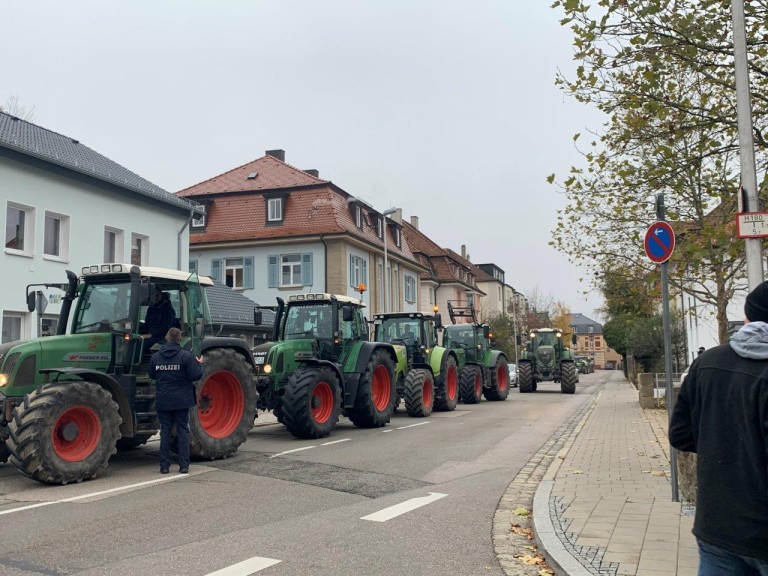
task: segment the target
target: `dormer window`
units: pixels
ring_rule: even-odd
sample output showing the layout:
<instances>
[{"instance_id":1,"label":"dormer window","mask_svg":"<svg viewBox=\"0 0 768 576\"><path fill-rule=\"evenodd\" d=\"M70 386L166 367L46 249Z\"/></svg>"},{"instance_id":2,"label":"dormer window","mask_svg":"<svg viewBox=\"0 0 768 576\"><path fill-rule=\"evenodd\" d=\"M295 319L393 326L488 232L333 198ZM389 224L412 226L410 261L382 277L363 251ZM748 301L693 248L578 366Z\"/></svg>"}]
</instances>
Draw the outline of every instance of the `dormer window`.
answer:
<instances>
[{"instance_id":1,"label":"dormer window","mask_svg":"<svg viewBox=\"0 0 768 576\"><path fill-rule=\"evenodd\" d=\"M395 244L399 249L401 246L401 230L398 228L394 228L394 234Z\"/></svg>"},{"instance_id":2,"label":"dormer window","mask_svg":"<svg viewBox=\"0 0 768 576\"><path fill-rule=\"evenodd\" d=\"M284 220L284 204L285 198L281 196L279 197L275 197L267 198L267 205L266 209L267 215L267 224L281 224Z\"/></svg>"},{"instance_id":3,"label":"dormer window","mask_svg":"<svg viewBox=\"0 0 768 576\"><path fill-rule=\"evenodd\" d=\"M192 227L195 228L200 228L205 227L206 221L206 216L204 213L199 219L193 218L192 223Z\"/></svg>"},{"instance_id":4,"label":"dormer window","mask_svg":"<svg viewBox=\"0 0 768 576\"><path fill-rule=\"evenodd\" d=\"M354 214L355 224L358 229L362 230L363 224L362 208L357 204L354 208Z\"/></svg>"},{"instance_id":5,"label":"dormer window","mask_svg":"<svg viewBox=\"0 0 768 576\"><path fill-rule=\"evenodd\" d=\"M384 235L384 218L380 216L377 220L377 235L379 239L383 239Z\"/></svg>"}]
</instances>

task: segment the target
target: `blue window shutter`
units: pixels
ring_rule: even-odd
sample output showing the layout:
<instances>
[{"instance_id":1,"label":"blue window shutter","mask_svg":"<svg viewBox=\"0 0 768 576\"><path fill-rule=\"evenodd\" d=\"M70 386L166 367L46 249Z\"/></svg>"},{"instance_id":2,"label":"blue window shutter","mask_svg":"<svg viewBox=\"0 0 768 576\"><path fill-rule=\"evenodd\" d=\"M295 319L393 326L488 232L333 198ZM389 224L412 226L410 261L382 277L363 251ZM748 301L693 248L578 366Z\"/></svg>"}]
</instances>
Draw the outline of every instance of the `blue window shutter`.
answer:
<instances>
[{"instance_id":1,"label":"blue window shutter","mask_svg":"<svg viewBox=\"0 0 768 576\"><path fill-rule=\"evenodd\" d=\"M244 257L244 289L254 289L254 257Z\"/></svg>"},{"instance_id":2,"label":"blue window shutter","mask_svg":"<svg viewBox=\"0 0 768 576\"><path fill-rule=\"evenodd\" d=\"M268 288L278 288L278 256L272 255L268 257Z\"/></svg>"},{"instance_id":3,"label":"blue window shutter","mask_svg":"<svg viewBox=\"0 0 768 576\"><path fill-rule=\"evenodd\" d=\"M349 270L348 275L349 285L353 287L354 287L354 256L350 255L349 260Z\"/></svg>"},{"instance_id":4,"label":"blue window shutter","mask_svg":"<svg viewBox=\"0 0 768 576\"><path fill-rule=\"evenodd\" d=\"M302 255L302 284L305 286L309 286L313 285L313 274L312 253L306 253Z\"/></svg>"},{"instance_id":5,"label":"blue window shutter","mask_svg":"<svg viewBox=\"0 0 768 576\"><path fill-rule=\"evenodd\" d=\"M222 283L221 277L221 273L222 261L221 259L213 259L211 262L211 276L214 282Z\"/></svg>"},{"instance_id":6,"label":"blue window shutter","mask_svg":"<svg viewBox=\"0 0 768 576\"><path fill-rule=\"evenodd\" d=\"M361 278L361 282L365 284L367 289L368 282L367 267L367 260L363 259L362 261Z\"/></svg>"}]
</instances>

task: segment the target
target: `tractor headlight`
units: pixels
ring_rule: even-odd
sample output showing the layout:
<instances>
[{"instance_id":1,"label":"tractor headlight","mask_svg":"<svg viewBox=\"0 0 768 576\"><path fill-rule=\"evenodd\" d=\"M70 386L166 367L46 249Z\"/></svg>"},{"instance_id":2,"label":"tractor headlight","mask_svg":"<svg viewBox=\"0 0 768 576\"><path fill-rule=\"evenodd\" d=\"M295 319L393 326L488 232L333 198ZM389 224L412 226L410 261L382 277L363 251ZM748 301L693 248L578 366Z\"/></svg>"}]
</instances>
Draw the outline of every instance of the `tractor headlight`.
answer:
<instances>
[{"instance_id":1,"label":"tractor headlight","mask_svg":"<svg viewBox=\"0 0 768 576\"><path fill-rule=\"evenodd\" d=\"M263 368L264 375L265 374L269 374L272 372L272 368L270 364L265 364Z\"/></svg>"},{"instance_id":2,"label":"tractor headlight","mask_svg":"<svg viewBox=\"0 0 768 576\"><path fill-rule=\"evenodd\" d=\"M0 387L4 387L8 385L9 383L9 375L5 373L0 373Z\"/></svg>"}]
</instances>

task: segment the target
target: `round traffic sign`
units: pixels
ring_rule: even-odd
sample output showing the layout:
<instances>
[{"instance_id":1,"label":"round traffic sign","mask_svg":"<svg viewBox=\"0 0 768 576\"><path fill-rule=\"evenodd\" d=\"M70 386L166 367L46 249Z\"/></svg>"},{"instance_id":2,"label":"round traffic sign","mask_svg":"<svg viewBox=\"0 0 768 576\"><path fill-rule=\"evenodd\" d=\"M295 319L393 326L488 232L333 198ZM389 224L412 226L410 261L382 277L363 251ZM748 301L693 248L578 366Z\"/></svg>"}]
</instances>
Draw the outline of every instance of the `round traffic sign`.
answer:
<instances>
[{"instance_id":1,"label":"round traffic sign","mask_svg":"<svg viewBox=\"0 0 768 576\"><path fill-rule=\"evenodd\" d=\"M670 225L665 221L657 221L650 225L645 235L644 246L646 254L651 261L657 263L662 263L668 260L674 251L675 243L675 235Z\"/></svg>"}]
</instances>

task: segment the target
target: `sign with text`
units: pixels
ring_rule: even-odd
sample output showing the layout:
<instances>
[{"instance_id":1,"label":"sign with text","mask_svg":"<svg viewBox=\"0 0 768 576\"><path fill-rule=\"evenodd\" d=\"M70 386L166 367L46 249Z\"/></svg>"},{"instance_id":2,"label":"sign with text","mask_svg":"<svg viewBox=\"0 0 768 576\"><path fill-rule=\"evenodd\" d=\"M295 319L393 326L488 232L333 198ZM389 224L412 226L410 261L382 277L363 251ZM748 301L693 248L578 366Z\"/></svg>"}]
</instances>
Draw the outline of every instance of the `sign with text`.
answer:
<instances>
[{"instance_id":1,"label":"sign with text","mask_svg":"<svg viewBox=\"0 0 768 576\"><path fill-rule=\"evenodd\" d=\"M737 214L737 236L740 238L759 238L768 237L768 212L758 212L754 213L743 213Z\"/></svg>"}]
</instances>

